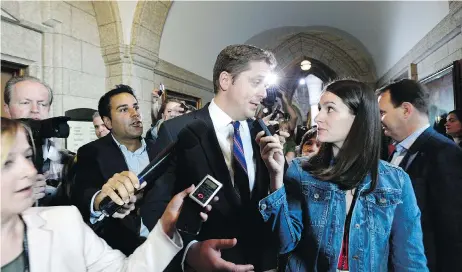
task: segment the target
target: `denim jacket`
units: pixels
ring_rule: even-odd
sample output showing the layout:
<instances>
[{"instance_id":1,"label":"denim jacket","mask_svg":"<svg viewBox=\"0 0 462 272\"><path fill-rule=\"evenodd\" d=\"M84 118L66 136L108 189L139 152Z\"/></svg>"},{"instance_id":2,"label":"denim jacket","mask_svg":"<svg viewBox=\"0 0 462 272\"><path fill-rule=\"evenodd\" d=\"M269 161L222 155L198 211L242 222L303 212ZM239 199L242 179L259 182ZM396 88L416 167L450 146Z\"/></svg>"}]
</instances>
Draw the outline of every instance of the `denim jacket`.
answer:
<instances>
[{"instance_id":1,"label":"denim jacket","mask_svg":"<svg viewBox=\"0 0 462 272\"><path fill-rule=\"evenodd\" d=\"M264 220L271 225L274 232L279 238L280 246L279 271L336 271L343 238L346 215L346 193L333 183L319 180L301 168L301 159L295 159L287 170L284 181L284 186L259 202L259 209ZM402 169L380 160L379 167L379 178L377 187L372 193L365 195L364 191L371 186L370 174L357 187L359 195L353 209L349 234L349 270L378 272L393 271L427 271L420 219L420 212L409 176Z\"/></svg>"}]
</instances>

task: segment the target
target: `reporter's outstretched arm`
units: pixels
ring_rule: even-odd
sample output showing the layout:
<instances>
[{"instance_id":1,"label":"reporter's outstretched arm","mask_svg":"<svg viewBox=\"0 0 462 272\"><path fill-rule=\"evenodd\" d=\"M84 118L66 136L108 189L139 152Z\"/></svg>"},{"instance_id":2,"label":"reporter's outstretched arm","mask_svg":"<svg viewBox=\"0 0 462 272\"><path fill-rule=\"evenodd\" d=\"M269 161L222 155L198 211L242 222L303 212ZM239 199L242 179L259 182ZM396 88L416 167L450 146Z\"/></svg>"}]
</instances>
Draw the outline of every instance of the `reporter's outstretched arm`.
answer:
<instances>
[{"instance_id":1,"label":"reporter's outstretched arm","mask_svg":"<svg viewBox=\"0 0 462 272\"><path fill-rule=\"evenodd\" d=\"M144 271L163 271L174 257L183 247L183 242L181 237L176 229L175 225L179 215L183 200L195 188L192 186L176 195L170 202L161 218L148 236L146 241L139 247L135 251L131 256L125 257L120 251L111 249L104 240L100 238L80 219L84 234L85 249L84 248L87 271L131 271L135 272ZM206 213L201 213L201 217L205 221L207 217ZM208 206L206 211L210 211L212 206Z\"/></svg>"}]
</instances>

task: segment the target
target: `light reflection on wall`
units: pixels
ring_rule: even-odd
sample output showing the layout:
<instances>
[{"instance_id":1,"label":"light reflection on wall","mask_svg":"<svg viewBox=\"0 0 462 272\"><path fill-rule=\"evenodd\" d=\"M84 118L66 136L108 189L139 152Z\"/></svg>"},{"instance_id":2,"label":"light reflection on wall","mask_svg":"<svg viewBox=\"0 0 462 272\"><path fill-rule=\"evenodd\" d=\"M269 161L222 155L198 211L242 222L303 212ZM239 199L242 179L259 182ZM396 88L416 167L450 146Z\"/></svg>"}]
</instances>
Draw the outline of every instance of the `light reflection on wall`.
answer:
<instances>
[{"instance_id":1,"label":"light reflection on wall","mask_svg":"<svg viewBox=\"0 0 462 272\"><path fill-rule=\"evenodd\" d=\"M322 93L323 81L314 75L310 73L305 79L309 94L310 99L311 121L311 126L315 125L315 124L314 120L319 111L318 110L318 103L320 99L321 93Z\"/></svg>"}]
</instances>

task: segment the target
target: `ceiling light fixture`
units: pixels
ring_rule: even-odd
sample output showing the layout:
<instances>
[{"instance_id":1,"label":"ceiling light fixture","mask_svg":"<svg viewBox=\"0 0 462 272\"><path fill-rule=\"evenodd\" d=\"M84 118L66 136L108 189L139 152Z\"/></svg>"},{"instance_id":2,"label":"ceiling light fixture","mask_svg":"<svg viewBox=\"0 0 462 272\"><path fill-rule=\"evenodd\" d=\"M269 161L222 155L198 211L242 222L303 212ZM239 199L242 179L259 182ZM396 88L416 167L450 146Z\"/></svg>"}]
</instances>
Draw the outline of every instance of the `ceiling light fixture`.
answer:
<instances>
[{"instance_id":1,"label":"ceiling light fixture","mask_svg":"<svg viewBox=\"0 0 462 272\"><path fill-rule=\"evenodd\" d=\"M307 60L303 60L300 65L301 69L304 71L306 71L310 69L311 67L311 62Z\"/></svg>"}]
</instances>

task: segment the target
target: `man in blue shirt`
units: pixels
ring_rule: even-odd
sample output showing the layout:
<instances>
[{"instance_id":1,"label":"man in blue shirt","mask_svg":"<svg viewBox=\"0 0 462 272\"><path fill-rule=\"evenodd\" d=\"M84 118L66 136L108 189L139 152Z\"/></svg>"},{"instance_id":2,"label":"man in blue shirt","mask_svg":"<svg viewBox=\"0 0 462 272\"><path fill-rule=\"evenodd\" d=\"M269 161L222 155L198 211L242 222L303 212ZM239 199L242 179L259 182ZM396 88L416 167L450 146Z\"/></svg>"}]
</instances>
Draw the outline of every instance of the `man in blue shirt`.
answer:
<instances>
[{"instance_id":1,"label":"man in blue shirt","mask_svg":"<svg viewBox=\"0 0 462 272\"><path fill-rule=\"evenodd\" d=\"M75 187L73 194L73 203L78 207L86 221L93 226L98 226L95 232L101 237L112 247L120 250L127 255L132 253L144 240L148 233L147 229L136 212L130 212L136 209L140 201L140 195L135 195L136 191L142 189L145 184L138 184L136 177L149 163L155 156L151 147L153 143L141 137L143 130L142 118L137 100L131 88L125 85L118 85L116 88L103 95L99 101L98 110L106 127L111 131L108 135L81 147L78 151L77 158ZM103 220L104 216L99 210L100 203L105 197L109 197L119 205L124 205L122 210L111 217ZM159 211L159 215L153 214L153 216L161 216L163 211Z\"/></svg>"}]
</instances>

